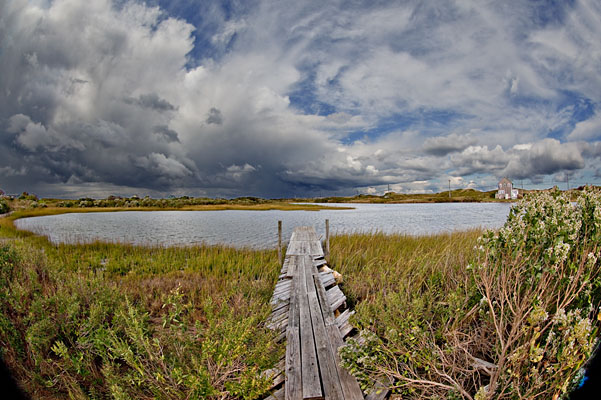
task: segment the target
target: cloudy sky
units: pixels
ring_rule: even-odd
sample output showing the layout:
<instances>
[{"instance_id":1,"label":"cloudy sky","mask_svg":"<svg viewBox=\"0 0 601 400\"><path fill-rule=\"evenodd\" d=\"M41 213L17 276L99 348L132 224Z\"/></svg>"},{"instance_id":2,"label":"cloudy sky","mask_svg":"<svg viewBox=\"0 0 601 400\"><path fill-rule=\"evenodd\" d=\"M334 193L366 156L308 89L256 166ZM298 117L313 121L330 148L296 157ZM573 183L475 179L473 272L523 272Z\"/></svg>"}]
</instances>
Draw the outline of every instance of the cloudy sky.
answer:
<instances>
[{"instance_id":1,"label":"cloudy sky","mask_svg":"<svg viewBox=\"0 0 601 400\"><path fill-rule=\"evenodd\" d=\"M464 187L490 191L503 175L526 188L550 187L569 178L571 185L601 182L601 7L599 0L457 1L208 0L0 0L0 187L11 194L26 190L44 196L68 197L145 194L156 196L175 194L218 196L306 196L382 192L389 187L398 192L425 192Z\"/></svg>"}]
</instances>

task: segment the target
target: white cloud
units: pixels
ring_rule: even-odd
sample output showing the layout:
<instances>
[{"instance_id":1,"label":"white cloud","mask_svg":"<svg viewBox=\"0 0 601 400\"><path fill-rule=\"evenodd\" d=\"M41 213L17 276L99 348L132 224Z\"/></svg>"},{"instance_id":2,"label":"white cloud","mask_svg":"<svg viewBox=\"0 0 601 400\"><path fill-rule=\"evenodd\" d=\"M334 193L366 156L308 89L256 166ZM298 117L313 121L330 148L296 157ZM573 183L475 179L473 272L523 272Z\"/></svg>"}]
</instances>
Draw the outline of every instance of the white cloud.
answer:
<instances>
[{"instance_id":1,"label":"white cloud","mask_svg":"<svg viewBox=\"0 0 601 400\"><path fill-rule=\"evenodd\" d=\"M572 131L567 137L571 140L597 140L601 139L601 112L598 112L588 119L581 121L577 123Z\"/></svg>"},{"instance_id":2,"label":"white cloud","mask_svg":"<svg viewBox=\"0 0 601 400\"><path fill-rule=\"evenodd\" d=\"M191 175L192 173L187 167L180 162L165 155L160 153L152 153L147 156L138 158L136 161L136 165L160 176L164 176L171 178L183 177L187 175Z\"/></svg>"}]
</instances>

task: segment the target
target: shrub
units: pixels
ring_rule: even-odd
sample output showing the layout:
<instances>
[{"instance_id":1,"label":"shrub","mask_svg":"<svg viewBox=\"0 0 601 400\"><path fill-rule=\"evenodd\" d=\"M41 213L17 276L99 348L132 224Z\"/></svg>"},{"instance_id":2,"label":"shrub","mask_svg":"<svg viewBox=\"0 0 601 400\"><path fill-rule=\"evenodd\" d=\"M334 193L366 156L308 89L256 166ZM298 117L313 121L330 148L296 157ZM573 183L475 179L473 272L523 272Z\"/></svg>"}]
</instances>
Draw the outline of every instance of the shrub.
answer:
<instances>
[{"instance_id":1,"label":"shrub","mask_svg":"<svg viewBox=\"0 0 601 400\"><path fill-rule=\"evenodd\" d=\"M536 194L515 204L502 230L486 232L479 240L473 261L458 268L444 264L434 271L419 275L410 300L401 294L380 295L369 301L377 305L377 313L368 306L358 307L357 321L364 330L365 346L353 341L340 351L345 365L367 386L377 379L395 382L391 385L398 392L410 398L454 397L471 399L556 398L567 393L578 377L580 368L590 356L596 340L598 308L601 297L601 282L598 274L600 253L598 246L601 235L601 195L597 192L585 190L574 207L568 196L557 191ZM440 281L436 274L455 283Z\"/></svg>"},{"instance_id":2,"label":"shrub","mask_svg":"<svg viewBox=\"0 0 601 400\"><path fill-rule=\"evenodd\" d=\"M9 208L7 201L3 199L0 199L0 214L2 214L6 213L10 211L10 206Z\"/></svg>"}]
</instances>

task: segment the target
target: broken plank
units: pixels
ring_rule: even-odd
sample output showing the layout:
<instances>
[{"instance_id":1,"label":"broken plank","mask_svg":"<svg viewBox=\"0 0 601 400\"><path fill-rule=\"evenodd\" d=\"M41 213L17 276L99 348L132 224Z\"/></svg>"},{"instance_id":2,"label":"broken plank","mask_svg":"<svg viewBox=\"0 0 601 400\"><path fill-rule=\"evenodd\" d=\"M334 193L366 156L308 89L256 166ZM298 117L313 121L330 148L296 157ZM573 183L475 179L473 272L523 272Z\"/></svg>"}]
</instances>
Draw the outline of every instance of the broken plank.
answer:
<instances>
[{"instance_id":1,"label":"broken plank","mask_svg":"<svg viewBox=\"0 0 601 400\"><path fill-rule=\"evenodd\" d=\"M336 281L332 272L319 272L319 277L324 288L328 288L335 284Z\"/></svg>"},{"instance_id":2,"label":"broken plank","mask_svg":"<svg viewBox=\"0 0 601 400\"><path fill-rule=\"evenodd\" d=\"M335 286L328 290L327 291L327 295L329 304L332 310L335 310L339 307L346 301L346 297L343 292L342 292L338 286Z\"/></svg>"}]
</instances>

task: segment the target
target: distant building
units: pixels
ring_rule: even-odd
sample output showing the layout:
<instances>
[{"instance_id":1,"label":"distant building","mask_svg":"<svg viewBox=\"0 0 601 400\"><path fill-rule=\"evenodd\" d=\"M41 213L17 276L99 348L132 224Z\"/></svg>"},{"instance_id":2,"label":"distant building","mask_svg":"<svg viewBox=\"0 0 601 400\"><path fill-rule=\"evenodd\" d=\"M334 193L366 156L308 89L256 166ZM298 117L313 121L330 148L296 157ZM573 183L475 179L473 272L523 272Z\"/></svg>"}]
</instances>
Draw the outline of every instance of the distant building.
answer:
<instances>
[{"instance_id":1,"label":"distant building","mask_svg":"<svg viewBox=\"0 0 601 400\"><path fill-rule=\"evenodd\" d=\"M498 189L497 193L495 197L498 199L517 199L519 195L518 189L513 189L513 185L511 181L507 178L502 178L498 184Z\"/></svg>"}]
</instances>

